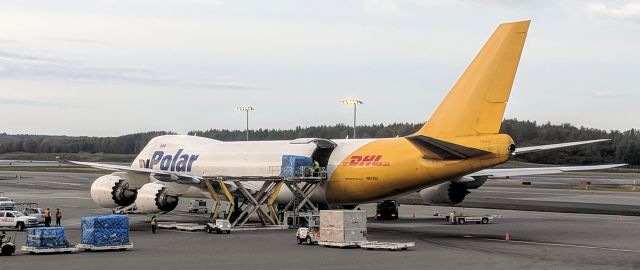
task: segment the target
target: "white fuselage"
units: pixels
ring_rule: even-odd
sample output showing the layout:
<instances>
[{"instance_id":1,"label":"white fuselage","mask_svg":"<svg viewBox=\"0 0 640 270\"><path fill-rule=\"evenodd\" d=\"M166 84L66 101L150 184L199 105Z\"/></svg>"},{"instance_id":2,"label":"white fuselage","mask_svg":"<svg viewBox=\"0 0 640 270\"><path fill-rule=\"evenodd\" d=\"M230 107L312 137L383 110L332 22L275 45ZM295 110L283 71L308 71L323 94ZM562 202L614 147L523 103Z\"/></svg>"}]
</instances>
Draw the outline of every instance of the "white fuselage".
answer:
<instances>
[{"instance_id":1,"label":"white fuselage","mask_svg":"<svg viewBox=\"0 0 640 270\"><path fill-rule=\"evenodd\" d=\"M274 141L249 141L225 142L201 137L181 135L167 135L153 138L138 155L130 166L138 168L147 167L151 169L170 171L198 176L279 176L283 155L294 155L310 157L318 147L315 143L286 140ZM332 152L327 165L327 173L329 179L337 166L351 153L374 139L355 139L350 140L333 140L337 145ZM170 183L163 183L174 193L191 197L208 197L208 193L198 188L189 185ZM278 199L284 201L290 199L292 193L287 189L282 189ZM264 182L246 182L247 187L257 190ZM320 191L314 196L314 200L324 201L324 193L321 186Z\"/></svg>"}]
</instances>

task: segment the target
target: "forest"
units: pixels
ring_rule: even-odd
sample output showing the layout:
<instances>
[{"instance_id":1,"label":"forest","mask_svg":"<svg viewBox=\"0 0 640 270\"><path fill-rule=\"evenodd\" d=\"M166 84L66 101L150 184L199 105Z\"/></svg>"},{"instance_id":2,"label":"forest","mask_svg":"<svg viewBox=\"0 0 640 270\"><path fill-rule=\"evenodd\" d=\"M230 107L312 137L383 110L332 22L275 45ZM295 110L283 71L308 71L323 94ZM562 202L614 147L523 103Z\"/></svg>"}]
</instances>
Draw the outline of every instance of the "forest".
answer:
<instances>
[{"instance_id":1,"label":"forest","mask_svg":"<svg viewBox=\"0 0 640 270\"><path fill-rule=\"evenodd\" d=\"M611 131L582 127L576 127L570 124L538 123L534 121L525 121L514 119L503 120L500 133L510 134L518 146L524 146L557 143L593 139L608 138L612 141L585 146L521 155L518 160L530 162L550 164L572 164L576 165L610 163L628 163L634 165L640 164L640 131L635 129L624 131ZM176 133L165 131L155 131L112 137L61 136L33 135L15 135L0 133L0 154L17 152L32 153L89 153L134 154L139 152L152 137ZM352 127L342 124L305 127L297 127L293 129L258 129L249 131L250 140L286 140L298 138L313 137L336 139L342 139L350 137L353 131ZM396 123L387 125L380 124L357 126L357 138L378 138L402 136L412 134L420 128L423 124L407 123ZM210 129L191 131L187 134L211 138L223 141L238 141L245 140L245 130Z\"/></svg>"}]
</instances>

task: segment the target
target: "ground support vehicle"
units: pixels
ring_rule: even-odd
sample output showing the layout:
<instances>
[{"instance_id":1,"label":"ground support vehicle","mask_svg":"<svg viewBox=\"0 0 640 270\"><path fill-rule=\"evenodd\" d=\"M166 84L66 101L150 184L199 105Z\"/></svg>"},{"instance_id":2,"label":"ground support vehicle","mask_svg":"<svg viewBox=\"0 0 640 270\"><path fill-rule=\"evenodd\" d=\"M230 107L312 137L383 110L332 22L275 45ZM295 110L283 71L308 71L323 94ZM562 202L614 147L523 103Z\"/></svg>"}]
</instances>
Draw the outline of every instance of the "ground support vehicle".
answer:
<instances>
[{"instance_id":1,"label":"ground support vehicle","mask_svg":"<svg viewBox=\"0 0 640 270\"><path fill-rule=\"evenodd\" d=\"M8 197L0 197L0 210L14 210L15 204L15 202Z\"/></svg>"},{"instance_id":2,"label":"ground support vehicle","mask_svg":"<svg viewBox=\"0 0 640 270\"><path fill-rule=\"evenodd\" d=\"M219 234L224 233L230 234L231 230L231 225L229 221L230 220L222 219L216 219L215 223L206 223L205 228L206 232L211 233L215 232L215 233Z\"/></svg>"},{"instance_id":3,"label":"ground support vehicle","mask_svg":"<svg viewBox=\"0 0 640 270\"><path fill-rule=\"evenodd\" d=\"M0 243L0 256L9 256L13 255L16 249L16 247L14 243L12 242L10 237L8 237L4 242Z\"/></svg>"},{"instance_id":4,"label":"ground support vehicle","mask_svg":"<svg viewBox=\"0 0 640 270\"><path fill-rule=\"evenodd\" d=\"M377 204L375 217L377 220L392 219L398 219L398 212L399 204L394 200L387 200L381 202Z\"/></svg>"},{"instance_id":5,"label":"ground support vehicle","mask_svg":"<svg viewBox=\"0 0 640 270\"><path fill-rule=\"evenodd\" d=\"M208 213L208 210L206 201L199 199L195 199L190 201L187 208L189 213Z\"/></svg>"},{"instance_id":6,"label":"ground support vehicle","mask_svg":"<svg viewBox=\"0 0 640 270\"><path fill-rule=\"evenodd\" d=\"M304 244L311 245L318 244L320 237L320 232L319 227L313 226L308 228L306 227L302 227L297 230L296 235L297 243L300 244Z\"/></svg>"},{"instance_id":7,"label":"ground support vehicle","mask_svg":"<svg viewBox=\"0 0 640 270\"><path fill-rule=\"evenodd\" d=\"M35 203L26 203L21 212L27 216L36 217L37 220L39 224L41 223L45 223L44 210L43 208L39 208L37 204Z\"/></svg>"},{"instance_id":8,"label":"ground support vehicle","mask_svg":"<svg viewBox=\"0 0 640 270\"><path fill-rule=\"evenodd\" d=\"M0 212L0 227L8 228L7 227L18 229L18 230L23 231L25 228L37 226L38 225L38 221L36 217L27 216L22 213L18 211L8 211L4 210Z\"/></svg>"},{"instance_id":9,"label":"ground support vehicle","mask_svg":"<svg viewBox=\"0 0 640 270\"><path fill-rule=\"evenodd\" d=\"M494 221L494 219L499 216L493 215L476 215L463 213L451 212L446 218L449 223L454 224L458 224L460 225L468 223L487 224L490 222Z\"/></svg>"}]
</instances>

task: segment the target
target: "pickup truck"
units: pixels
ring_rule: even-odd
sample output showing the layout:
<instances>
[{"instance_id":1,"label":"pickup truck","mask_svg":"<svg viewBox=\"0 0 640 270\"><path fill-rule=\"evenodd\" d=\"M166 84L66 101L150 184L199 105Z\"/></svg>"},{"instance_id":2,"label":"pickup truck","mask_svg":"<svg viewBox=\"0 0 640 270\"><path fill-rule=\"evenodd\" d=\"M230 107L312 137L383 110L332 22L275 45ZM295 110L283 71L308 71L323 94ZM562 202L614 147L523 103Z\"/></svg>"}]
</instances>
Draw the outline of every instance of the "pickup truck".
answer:
<instances>
[{"instance_id":1,"label":"pickup truck","mask_svg":"<svg viewBox=\"0 0 640 270\"><path fill-rule=\"evenodd\" d=\"M18 211L0 211L0 227L10 227L15 228L21 231L28 227L33 227L38 225L38 221L36 217L27 216Z\"/></svg>"},{"instance_id":2,"label":"pickup truck","mask_svg":"<svg viewBox=\"0 0 640 270\"><path fill-rule=\"evenodd\" d=\"M27 208L23 211L23 215L24 214L31 217L36 217L39 224L40 223L44 223L45 221L44 213L44 209L40 208Z\"/></svg>"},{"instance_id":3,"label":"pickup truck","mask_svg":"<svg viewBox=\"0 0 640 270\"><path fill-rule=\"evenodd\" d=\"M14 200L13 202L9 197L0 197L0 210L14 210L15 204Z\"/></svg>"}]
</instances>

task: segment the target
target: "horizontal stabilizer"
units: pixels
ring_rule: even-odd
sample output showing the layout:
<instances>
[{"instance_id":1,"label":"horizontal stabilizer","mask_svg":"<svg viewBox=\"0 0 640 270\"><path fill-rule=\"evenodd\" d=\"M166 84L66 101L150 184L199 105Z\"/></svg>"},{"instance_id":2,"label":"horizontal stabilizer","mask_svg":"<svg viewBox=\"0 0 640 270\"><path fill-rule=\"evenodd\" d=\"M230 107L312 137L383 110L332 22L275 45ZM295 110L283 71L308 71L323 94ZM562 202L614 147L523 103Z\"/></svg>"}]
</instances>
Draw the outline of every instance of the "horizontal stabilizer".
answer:
<instances>
[{"instance_id":1,"label":"horizontal stabilizer","mask_svg":"<svg viewBox=\"0 0 640 270\"><path fill-rule=\"evenodd\" d=\"M405 137L410 141L420 148L425 149L433 153L442 159L449 160L460 159L464 159L483 156L491 153L486 151L474 148L464 146L440 140L430 137L422 135L412 135Z\"/></svg>"},{"instance_id":2,"label":"horizontal stabilizer","mask_svg":"<svg viewBox=\"0 0 640 270\"><path fill-rule=\"evenodd\" d=\"M626 164L608 164L604 165L576 166L552 167L524 168L516 168L494 169L487 169L476 172L467 176L474 177L478 177L482 176L495 177L497 178L502 177L518 176L537 175L551 174L562 173L572 171L577 171L600 170L613 168L628 165Z\"/></svg>"},{"instance_id":3,"label":"horizontal stabilizer","mask_svg":"<svg viewBox=\"0 0 640 270\"><path fill-rule=\"evenodd\" d=\"M535 146L523 147L519 147L514 151L513 155L516 155L536 152L540 151L560 148L589 144L606 141L608 141L611 139L598 139L594 140L580 141L573 142L554 144L543 145Z\"/></svg>"}]
</instances>

